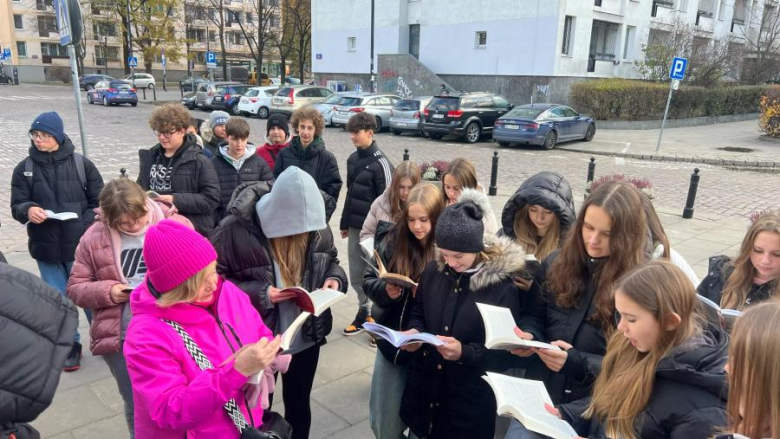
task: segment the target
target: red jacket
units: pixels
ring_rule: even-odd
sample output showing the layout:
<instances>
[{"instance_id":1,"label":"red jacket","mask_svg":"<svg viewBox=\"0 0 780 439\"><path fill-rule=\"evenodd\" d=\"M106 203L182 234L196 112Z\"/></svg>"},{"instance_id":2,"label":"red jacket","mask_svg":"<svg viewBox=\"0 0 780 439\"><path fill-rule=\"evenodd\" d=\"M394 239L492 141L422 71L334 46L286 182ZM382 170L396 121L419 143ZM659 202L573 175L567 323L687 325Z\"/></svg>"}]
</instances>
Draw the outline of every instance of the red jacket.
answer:
<instances>
[{"instance_id":1,"label":"red jacket","mask_svg":"<svg viewBox=\"0 0 780 439\"><path fill-rule=\"evenodd\" d=\"M272 171L274 170L275 162L277 156L280 151L290 145L289 138L286 143L280 144L271 144L267 142L262 146L257 149L257 155L263 158L267 162L269 166Z\"/></svg>"}]
</instances>

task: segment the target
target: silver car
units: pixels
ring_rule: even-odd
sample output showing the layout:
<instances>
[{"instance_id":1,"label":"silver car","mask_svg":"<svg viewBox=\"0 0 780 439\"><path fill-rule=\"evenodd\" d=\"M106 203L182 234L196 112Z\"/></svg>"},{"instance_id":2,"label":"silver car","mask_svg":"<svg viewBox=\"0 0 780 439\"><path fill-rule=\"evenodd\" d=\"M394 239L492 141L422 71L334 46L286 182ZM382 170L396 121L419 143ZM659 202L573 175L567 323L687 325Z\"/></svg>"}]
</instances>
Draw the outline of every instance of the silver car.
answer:
<instances>
[{"instance_id":1,"label":"silver car","mask_svg":"<svg viewBox=\"0 0 780 439\"><path fill-rule=\"evenodd\" d=\"M332 117L335 106L341 99L346 94L350 92L336 92L324 101L320 103L313 105L314 108L318 110L323 117L325 121L325 126L331 126L332 122Z\"/></svg>"},{"instance_id":2,"label":"silver car","mask_svg":"<svg viewBox=\"0 0 780 439\"><path fill-rule=\"evenodd\" d=\"M232 85L242 85L237 82L222 82L207 82L198 84L196 89L195 108L208 111L212 109L211 107L214 97L217 93L217 89L219 86Z\"/></svg>"},{"instance_id":3,"label":"silver car","mask_svg":"<svg viewBox=\"0 0 780 439\"><path fill-rule=\"evenodd\" d=\"M366 112L375 116L377 127L376 132L380 132L384 128L388 126L390 118L390 111L395 103L402 99L398 96L389 94L351 93L343 97L334 108L332 119L333 126L344 126L351 117L360 112Z\"/></svg>"},{"instance_id":4,"label":"silver car","mask_svg":"<svg viewBox=\"0 0 780 439\"><path fill-rule=\"evenodd\" d=\"M422 116L425 108L433 97L431 96L423 96L403 99L395 103L390 112L390 116L389 123L390 129L394 135L400 135L404 132L412 132L416 134L423 134L422 127Z\"/></svg>"}]
</instances>

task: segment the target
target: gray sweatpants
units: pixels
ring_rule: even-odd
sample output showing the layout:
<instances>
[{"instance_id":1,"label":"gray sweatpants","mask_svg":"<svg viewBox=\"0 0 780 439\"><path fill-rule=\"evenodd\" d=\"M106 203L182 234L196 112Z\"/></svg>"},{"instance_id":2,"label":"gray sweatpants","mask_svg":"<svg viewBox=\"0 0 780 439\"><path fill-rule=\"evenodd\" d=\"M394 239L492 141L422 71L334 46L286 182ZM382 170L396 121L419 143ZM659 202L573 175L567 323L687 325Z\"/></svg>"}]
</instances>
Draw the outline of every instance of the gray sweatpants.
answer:
<instances>
[{"instance_id":1,"label":"gray sweatpants","mask_svg":"<svg viewBox=\"0 0 780 439\"><path fill-rule=\"evenodd\" d=\"M365 294L362 287L364 274L367 264L365 260L366 256L360 245L360 229L354 228L349 228L348 233L348 259L350 283L357 294L359 303L359 309L370 314L371 307L371 303L369 299Z\"/></svg>"}]
</instances>

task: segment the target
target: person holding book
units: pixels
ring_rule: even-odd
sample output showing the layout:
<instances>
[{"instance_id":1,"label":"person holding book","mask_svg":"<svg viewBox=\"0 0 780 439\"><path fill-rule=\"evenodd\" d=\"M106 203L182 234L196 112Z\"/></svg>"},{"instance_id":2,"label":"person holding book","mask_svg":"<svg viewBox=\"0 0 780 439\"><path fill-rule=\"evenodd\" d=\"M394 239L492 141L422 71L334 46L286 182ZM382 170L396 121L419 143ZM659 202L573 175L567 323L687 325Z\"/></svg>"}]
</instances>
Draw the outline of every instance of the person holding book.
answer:
<instances>
[{"instance_id":1,"label":"person holding book","mask_svg":"<svg viewBox=\"0 0 780 439\"><path fill-rule=\"evenodd\" d=\"M401 215L411 190L421 181L421 174L418 166L410 160L406 160L397 166L393 172L391 181L389 185L385 190L372 204L361 229L360 236L361 244L368 239L373 240L376 234L378 226L380 222L386 222L395 223ZM370 248L375 247L371 244Z\"/></svg>"},{"instance_id":2,"label":"person holding book","mask_svg":"<svg viewBox=\"0 0 780 439\"><path fill-rule=\"evenodd\" d=\"M617 280L630 269L648 260L646 240L647 228L639 190L624 182L610 182L595 189L582 206L572 230L566 237L563 246L543 261L528 293L523 296L523 312L516 332L521 338L549 342L564 349L559 351L548 350L520 349L513 351L518 356L538 355L528 367L526 377L544 381L554 404L567 403L589 396L592 384L601 366L608 339L615 327L615 310L611 292Z\"/></svg>"},{"instance_id":3,"label":"person holding book","mask_svg":"<svg viewBox=\"0 0 780 439\"><path fill-rule=\"evenodd\" d=\"M281 173L289 167L294 166L299 168L313 177L319 189L330 198L326 200L326 222L328 222L335 210L342 185L342 180L335 155L326 149L322 136L325 122L321 114L314 108L309 106L296 110L291 117L291 126L297 135L290 141L290 146L281 150L275 158L274 175L277 179Z\"/></svg>"},{"instance_id":4,"label":"person holding book","mask_svg":"<svg viewBox=\"0 0 780 439\"><path fill-rule=\"evenodd\" d=\"M752 305L775 298L780 298L780 211L770 211L762 214L753 222L743 240L737 258L733 259L724 255L710 257L708 274L698 286L698 293L725 308L741 311Z\"/></svg>"},{"instance_id":5,"label":"person holding book","mask_svg":"<svg viewBox=\"0 0 780 439\"><path fill-rule=\"evenodd\" d=\"M375 239L377 256L389 272L401 274L418 283L424 268L435 259L435 230L438 218L444 206L438 187L431 183L421 183L411 189L397 223L380 222ZM395 347L386 340L379 339L377 343L378 349L372 377L369 405L369 416L371 428L377 439L400 439L406 427L399 415L407 368L413 354ZM378 323L396 331L409 330L409 321L416 288L406 288L379 278L376 267L369 265L366 270L363 282L364 291L380 311L376 312ZM402 164L396 171L402 169Z\"/></svg>"},{"instance_id":6,"label":"person holding book","mask_svg":"<svg viewBox=\"0 0 780 439\"><path fill-rule=\"evenodd\" d=\"M674 250L671 246L660 219L649 196L643 193L642 202L644 208L651 239L652 259L663 259L668 260L674 264L683 271L695 287L699 285L700 281L695 273L684 257Z\"/></svg>"},{"instance_id":7,"label":"person holding book","mask_svg":"<svg viewBox=\"0 0 780 439\"><path fill-rule=\"evenodd\" d=\"M107 183L100 194L100 206L96 211L97 221L85 233L76 250L75 260L66 291L69 298L78 306L93 311L93 318L90 324L90 350L94 356L101 356L108 366L116 382L124 403L124 412L131 438L133 436L133 394L123 352L123 347L132 313L129 306L130 291L143 283L147 268L142 253L145 235L149 227L167 218L177 221L192 228L191 223L167 204L149 199L146 193L134 181L121 177Z\"/></svg>"},{"instance_id":8,"label":"person holding book","mask_svg":"<svg viewBox=\"0 0 780 439\"><path fill-rule=\"evenodd\" d=\"M728 428L733 434L716 436L716 439L756 439L780 437L780 398L777 391L780 387L780 374L778 370L780 363L780 300L772 300L749 307L736 322L731 335L727 369L729 389L729 399L727 407Z\"/></svg>"},{"instance_id":9,"label":"person holding book","mask_svg":"<svg viewBox=\"0 0 780 439\"><path fill-rule=\"evenodd\" d=\"M451 161L442 175L442 195L447 206L457 203L461 193L465 189L478 189L484 193L484 187L477 182L476 170L472 163L466 159L462 158L456 158ZM495 234L498 230L498 224L492 207L487 205L483 218L486 234Z\"/></svg>"},{"instance_id":10,"label":"person holding book","mask_svg":"<svg viewBox=\"0 0 780 439\"><path fill-rule=\"evenodd\" d=\"M508 238L485 233L483 218L488 199L480 190L463 190L461 201L444 209L438 219L435 229L435 240L438 250L436 260L428 264L422 273L410 317L409 333L435 333L444 344L435 348L430 344L404 346L407 351L419 351L408 366L407 377L401 405L401 418L415 436L422 438L461 438L493 439L496 405L492 390L482 376L487 371L498 371L513 366L513 360L508 351L488 350L485 346L485 330L477 302L509 308L516 321L520 311L520 298L512 281L515 274L524 268L525 254L521 247Z\"/></svg>"},{"instance_id":11,"label":"person holding book","mask_svg":"<svg viewBox=\"0 0 780 439\"><path fill-rule=\"evenodd\" d=\"M286 288L299 286L309 291L328 288L346 292L348 285L346 274L340 266L331 231L325 220L325 199L330 197L318 189L314 179L301 169L293 166L281 173L275 182L248 183L238 187L230 210L232 214L220 224L212 239L218 252L218 271L246 292L268 326L277 334L283 334L303 311L293 300L296 294L282 291ZM308 438L311 424L310 395L322 345L326 343L326 337L331 331L333 318L329 309L317 317L309 317L296 337L287 353L292 354L289 370L282 376L285 419L293 426L293 439Z\"/></svg>"},{"instance_id":12,"label":"person holding book","mask_svg":"<svg viewBox=\"0 0 780 439\"><path fill-rule=\"evenodd\" d=\"M216 211L215 218L217 225L227 214L227 208L235 189L242 183L260 181L267 181L273 179L273 174L267 163L260 157L256 155L256 147L247 141L250 134L250 126L244 118L233 117L225 124L225 131L227 139L227 144L221 144L216 157L211 162L219 179L220 193L220 203Z\"/></svg>"},{"instance_id":13,"label":"person holding book","mask_svg":"<svg viewBox=\"0 0 780 439\"><path fill-rule=\"evenodd\" d=\"M516 240L520 244L539 261L542 261L560 246L566 233L575 220L575 211L570 183L559 173L545 171L534 175L525 180L514 194L507 202L502 213L502 228L498 233ZM516 286L525 291L529 290L535 273L527 273L526 277L518 276L515 280Z\"/></svg>"},{"instance_id":14,"label":"person holding book","mask_svg":"<svg viewBox=\"0 0 780 439\"><path fill-rule=\"evenodd\" d=\"M351 117L345 126L356 149L347 159L347 192L340 221L340 234L342 239L348 238L348 261L350 282L358 297L359 309L352 323L343 329L343 334L349 336L363 332L363 322L373 322L371 315L371 302L363 290L363 275L367 265L360 244L360 232L373 201L382 194L391 182L393 166L378 147L374 139L376 124L374 116L364 111Z\"/></svg>"},{"instance_id":15,"label":"person holding book","mask_svg":"<svg viewBox=\"0 0 780 439\"><path fill-rule=\"evenodd\" d=\"M232 283L220 277L216 271L217 253L207 239L188 227L170 219L166 219L148 228L144 238L143 257L147 266L145 281L132 291L130 299L133 316L127 331L124 352L133 390L135 435L140 438L238 438L242 436L238 427L243 421L251 427L261 427L264 410L255 397L257 388L247 380L272 366L279 350L280 341L263 322L246 295ZM233 404L232 411L227 405L231 400Z\"/></svg>"}]
</instances>

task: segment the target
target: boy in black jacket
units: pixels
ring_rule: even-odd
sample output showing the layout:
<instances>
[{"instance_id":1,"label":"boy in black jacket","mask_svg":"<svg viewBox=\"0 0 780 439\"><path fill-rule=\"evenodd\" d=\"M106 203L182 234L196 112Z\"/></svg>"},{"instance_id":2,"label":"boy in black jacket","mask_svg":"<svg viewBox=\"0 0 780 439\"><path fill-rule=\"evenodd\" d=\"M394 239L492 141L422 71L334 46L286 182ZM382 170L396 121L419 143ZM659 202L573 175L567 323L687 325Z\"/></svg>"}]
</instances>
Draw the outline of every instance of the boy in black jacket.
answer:
<instances>
[{"instance_id":1,"label":"boy in black jacket","mask_svg":"<svg viewBox=\"0 0 780 439\"><path fill-rule=\"evenodd\" d=\"M360 246L359 235L363 224L374 200L383 193L390 182L393 169L392 165L377 146L373 138L376 127L374 116L364 112L352 116L345 126L357 150L350 155L347 162L347 179L348 189L340 224L341 238L348 238L348 252L350 283L358 295L359 309L354 321L342 331L346 335L352 335L362 332L365 321L374 322L370 315L371 303L362 288L364 271L366 267L365 256Z\"/></svg>"}]
</instances>

